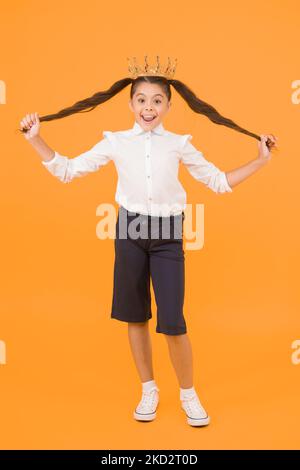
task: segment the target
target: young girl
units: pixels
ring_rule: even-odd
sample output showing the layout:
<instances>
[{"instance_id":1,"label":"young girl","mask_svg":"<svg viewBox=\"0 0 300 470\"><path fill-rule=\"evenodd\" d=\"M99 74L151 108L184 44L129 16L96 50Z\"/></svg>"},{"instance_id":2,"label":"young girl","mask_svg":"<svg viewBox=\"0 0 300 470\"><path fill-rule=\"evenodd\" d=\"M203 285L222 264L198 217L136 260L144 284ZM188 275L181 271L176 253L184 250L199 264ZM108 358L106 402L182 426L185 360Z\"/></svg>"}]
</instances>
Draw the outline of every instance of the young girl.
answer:
<instances>
[{"instance_id":1,"label":"young girl","mask_svg":"<svg viewBox=\"0 0 300 470\"><path fill-rule=\"evenodd\" d=\"M159 390L154 379L148 321L151 317L150 278L151 276L157 307L157 321L156 332L165 334L171 361L178 379L180 403L190 425L201 426L209 424L210 418L201 403L193 384L192 350L183 313L184 293L184 255L182 236L163 236L161 229L168 218L172 229L177 226L182 229L186 204L186 194L177 177L180 161L186 166L193 177L217 193L232 192L232 188L269 162L271 148L276 146L277 137L270 134L257 135L240 127L231 120L220 115L216 109L198 98L188 86L174 78L176 63L171 64L170 59L166 68L161 68L158 56L156 66L149 66L146 55L144 66L139 66L135 59L129 66L130 77L124 78L114 83L108 90L100 92L54 114L39 117L37 112L25 116L20 122L20 129L28 141L41 156L43 165L56 177L65 183L99 169L113 159L118 173L118 183L115 199L119 206L116 228L115 249L114 281L111 317L128 323L128 335L133 356L142 384L142 397L134 412L134 418L141 421L149 421L155 419L159 398ZM163 120L171 107L171 84L196 113L203 114L216 124L224 125L258 140L258 155L245 165L225 173L204 158L203 154L192 145L190 134L176 134L163 128ZM41 121L48 121L65 117L75 113L91 111L98 105L110 99L131 83L129 106L135 120L132 128L115 132L103 131L103 138L89 150L72 159L62 155L50 148L39 134ZM143 228L143 236L132 236L132 224ZM152 235L155 224L158 228L158 237ZM119 235L122 227L124 237Z\"/></svg>"}]
</instances>

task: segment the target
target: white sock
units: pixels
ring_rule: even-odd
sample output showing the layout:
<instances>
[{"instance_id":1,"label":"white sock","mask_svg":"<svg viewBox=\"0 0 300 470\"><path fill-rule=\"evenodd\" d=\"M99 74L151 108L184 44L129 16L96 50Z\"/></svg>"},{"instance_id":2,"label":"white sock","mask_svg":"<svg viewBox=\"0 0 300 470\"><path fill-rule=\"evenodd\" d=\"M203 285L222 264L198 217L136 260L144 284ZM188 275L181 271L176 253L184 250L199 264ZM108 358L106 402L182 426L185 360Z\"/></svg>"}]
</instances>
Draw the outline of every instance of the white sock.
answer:
<instances>
[{"instance_id":1,"label":"white sock","mask_svg":"<svg viewBox=\"0 0 300 470\"><path fill-rule=\"evenodd\" d=\"M187 398L191 397L197 394L196 393L194 386L190 387L192 388L181 388L180 386L180 398L181 400Z\"/></svg>"},{"instance_id":2,"label":"white sock","mask_svg":"<svg viewBox=\"0 0 300 470\"><path fill-rule=\"evenodd\" d=\"M143 382L142 381L142 385L143 391L149 391L154 388L154 387L158 385L156 384L155 380L149 380L151 381Z\"/></svg>"}]
</instances>

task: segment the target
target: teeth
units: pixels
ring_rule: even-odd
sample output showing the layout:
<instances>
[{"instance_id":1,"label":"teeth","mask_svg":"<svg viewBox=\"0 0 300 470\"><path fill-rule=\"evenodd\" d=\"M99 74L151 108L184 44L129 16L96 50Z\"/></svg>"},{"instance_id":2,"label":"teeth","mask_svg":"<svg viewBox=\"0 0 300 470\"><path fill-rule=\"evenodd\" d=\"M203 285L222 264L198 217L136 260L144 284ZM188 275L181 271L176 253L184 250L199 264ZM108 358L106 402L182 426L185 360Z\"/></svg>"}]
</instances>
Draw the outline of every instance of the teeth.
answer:
<instances>
[{"instance_id":1,"label":"teeth","mask_svg":"<svg viewBox=\"0 0 300 470\"><path fill-rule=\"evenodd\" d=\"M148 120L149 121L154 119L156 117L154 116L142 116L144 120Z\"/></svg>"}]
</instances>

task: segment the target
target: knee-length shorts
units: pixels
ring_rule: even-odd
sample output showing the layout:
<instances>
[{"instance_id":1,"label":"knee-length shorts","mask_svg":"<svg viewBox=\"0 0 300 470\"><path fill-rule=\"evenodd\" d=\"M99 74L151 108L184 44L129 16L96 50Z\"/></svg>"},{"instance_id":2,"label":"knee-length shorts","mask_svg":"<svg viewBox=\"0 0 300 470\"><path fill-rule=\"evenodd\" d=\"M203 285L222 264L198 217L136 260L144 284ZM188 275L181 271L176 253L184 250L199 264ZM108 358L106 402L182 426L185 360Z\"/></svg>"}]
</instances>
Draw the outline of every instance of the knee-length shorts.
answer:
<instances>
[{"instance_id":1,"label":"knee-length shorts","mask_svg":"<svg viewBox=\"0 0 300 470\"><path fill-rule=\"evenodd\" d=\"M156 332L171 335L183 334L187 332L186 322L183 313L185 282L185 255L183 247L183 230L184 212L166 217L145 215L129 211L120 205L116 225L116 236L114 241L115 251L112 307L111 312L111 317L125 322L145 322L152 318L150 282L151 277L157 309L157 315Z\"/></svg>"}]
</instances>

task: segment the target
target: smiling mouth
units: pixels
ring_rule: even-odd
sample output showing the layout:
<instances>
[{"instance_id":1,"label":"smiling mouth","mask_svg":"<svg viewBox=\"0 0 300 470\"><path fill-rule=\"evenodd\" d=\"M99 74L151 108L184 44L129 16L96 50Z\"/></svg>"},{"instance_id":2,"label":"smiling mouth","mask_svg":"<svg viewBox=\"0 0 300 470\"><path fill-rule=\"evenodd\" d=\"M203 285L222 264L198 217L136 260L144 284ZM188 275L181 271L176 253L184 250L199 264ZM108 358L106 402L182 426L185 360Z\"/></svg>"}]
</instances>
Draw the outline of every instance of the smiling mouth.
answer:
<instances>
[{"instance_id":1,"label":"smiling mouth","mask_svg":"<svg viewBox=\"0 0 300 470\"><path fill-rule=\"evenodd\" d=\"M145 118L142 114L142 117L143 121L148 123L154 121L152 120L156 119L157 116L154 116L150 118Z\"/></svg>"}]
</instances>

